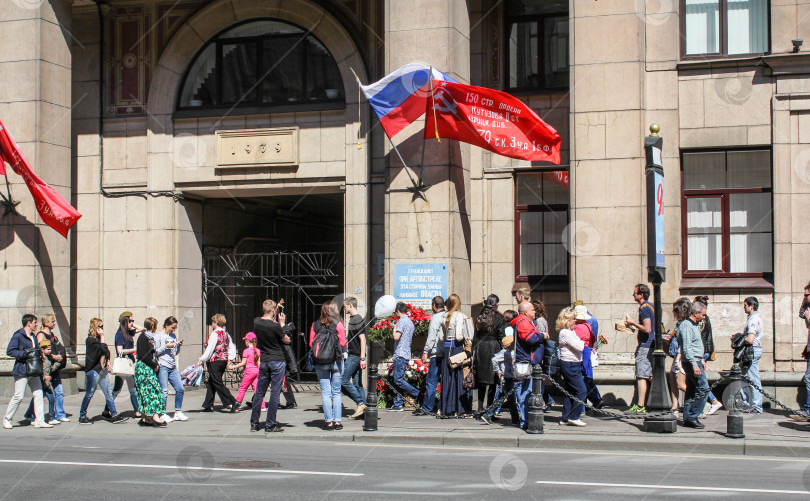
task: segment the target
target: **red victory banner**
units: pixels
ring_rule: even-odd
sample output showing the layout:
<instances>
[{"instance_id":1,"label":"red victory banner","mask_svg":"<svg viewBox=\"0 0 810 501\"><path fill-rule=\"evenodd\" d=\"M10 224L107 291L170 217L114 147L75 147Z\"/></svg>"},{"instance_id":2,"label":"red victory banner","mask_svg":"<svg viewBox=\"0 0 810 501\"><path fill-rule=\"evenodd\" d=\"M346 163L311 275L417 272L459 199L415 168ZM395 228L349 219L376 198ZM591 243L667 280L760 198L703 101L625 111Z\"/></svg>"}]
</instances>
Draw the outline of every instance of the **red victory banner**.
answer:
<instances>
[{"instance_id":1,"label":"red victory banner","mask_svg":"<svg viewBox=\"0 0 810 501\"><path fill-rule=\"evenodd\" d=\"M532 110L517 98L501 91L446 81L432 80L432 99L428 100L427 119L425 127L425 138L436 135L469 143L508 157L533 161L547 161L560 164L560 148L561 138L555 129L547 124Z\"/></svg>"},{"instance_id":2,"label":"red victory banner","mask_svg":"<svg viewBox=\"0 0 810 501\"><path fill-rule=\"evenodd\" d=\"M66 238L69 230L82 215L59 195L57 191L38 177L33 171L29 163L0 120L0 174L5 174L5 166L3 161L7 162L17 174L22 177L35 200L37 211L43 221Z\"/></svg>"}]
</instances>

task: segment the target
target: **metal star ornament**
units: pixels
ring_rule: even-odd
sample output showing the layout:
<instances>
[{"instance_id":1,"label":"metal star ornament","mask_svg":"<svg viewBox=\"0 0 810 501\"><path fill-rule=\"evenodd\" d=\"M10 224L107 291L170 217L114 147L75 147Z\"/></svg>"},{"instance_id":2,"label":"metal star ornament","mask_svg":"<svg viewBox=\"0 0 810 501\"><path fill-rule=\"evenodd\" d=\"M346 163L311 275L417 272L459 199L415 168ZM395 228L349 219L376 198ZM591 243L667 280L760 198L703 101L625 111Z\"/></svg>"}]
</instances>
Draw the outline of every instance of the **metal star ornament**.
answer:
<instances>
[{"instance_id":1,"label":"metal star ornament","mask_svg":"<svg viewBox=\"0 0 810 501\"><path fill-rule=\"evenodd\" d=\"M412 203L418 198L422 198L426 203L427 201L425 193L431 186L423 183L421 176L415 180L411 179L413 185L406 189L412 193Z\"/></svg>"}]
</instances>

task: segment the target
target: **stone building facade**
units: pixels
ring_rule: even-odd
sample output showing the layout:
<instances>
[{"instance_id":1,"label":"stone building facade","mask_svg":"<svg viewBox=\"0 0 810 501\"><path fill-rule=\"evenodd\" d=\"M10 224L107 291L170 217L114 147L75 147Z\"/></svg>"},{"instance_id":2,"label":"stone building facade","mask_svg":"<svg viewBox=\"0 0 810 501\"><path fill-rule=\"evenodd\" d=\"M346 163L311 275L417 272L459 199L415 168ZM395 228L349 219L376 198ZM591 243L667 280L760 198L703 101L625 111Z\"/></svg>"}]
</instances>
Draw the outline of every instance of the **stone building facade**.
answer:
<instances>
[{"instance_id":1,"label":"stone building facade","mask_svg":"<svg viewBox=\"0 0 810 501\"><path fill-rule=\"evenodd\" d=\"M240 338L265 295L285 296L302 332L316 304L331 297L356 296L364 309L397 286L397 264L446 265L448 292L457 292L470 312L491 292L507 307L516 288L526 286L547 303L551 317L576 298L585 301L607 339L602 376L621 393L635 340L613 330L613 323L638 309L630 296L635 284L646 280L646 220L643 141L651 123L660 123L664 144L667 274L663 295L666 328L673 327L668 305L682 295L708 294L718 355L712 369L726 369L731 361L728 339L745 325L741 299L756 295L766 325L762 380L795 395L808 330L797 316L803 287L810 278L809 214L801 200L810 190L810 55L791 41L810 38L810 3L806 0L751 0L741 9L724 0L503 0L126 0L8 0L0 14L0 116L40 176L60 191L83 215L66 240L40 222L24 184L10 172L11 195L23 203L0 220L0 343L6 343L25 312L54 312L66 344L81 354L90 318L99 317L112 327L121 311L132 310L137 318L177 316L186 342L181 363L192 363L207 330L206 319L219 309L233 318L232 332ZM520 97L563 136L561 165L510 160L452 140L422 140L423 119L394 137L401 160L358 91L355 76L366 84L411 61L430 65L466 83L504 90ZM430 186L424 200L412 196L410 173Z\"/></svg>"}]
</instances>

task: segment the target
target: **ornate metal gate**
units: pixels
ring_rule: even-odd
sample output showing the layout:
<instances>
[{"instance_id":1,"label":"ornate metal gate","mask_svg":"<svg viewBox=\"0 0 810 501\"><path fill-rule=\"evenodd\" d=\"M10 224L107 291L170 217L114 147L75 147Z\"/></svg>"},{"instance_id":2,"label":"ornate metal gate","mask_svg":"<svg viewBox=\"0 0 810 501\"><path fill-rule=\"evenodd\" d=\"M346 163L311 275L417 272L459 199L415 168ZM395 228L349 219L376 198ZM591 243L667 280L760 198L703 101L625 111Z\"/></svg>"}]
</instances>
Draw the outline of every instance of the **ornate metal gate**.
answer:
<instances>
[{"instance_id":1,"label":"ornate metal gate","mask_svg":"<svg viewBox=\"0 0 810 501\"><path fill-rule=\"evenodd\" d=\"M242 339L245 333L252 330L254 317L261 316L261 303L267 299L279 300L284 298L287 322L294 322L297 334L291 342L300 367L304 371L308 349L305 336L309 330L310 325L320 313L321 304L342 294L342 262L338 252L306 252L286 251L261 253L205 253L202 272L204 309L208 320L215 313L224 313L227 320L227 328L240 350L245 346ZM202 336L206 338L208 326L204 324Z\"/></svg>"}]
</instances>

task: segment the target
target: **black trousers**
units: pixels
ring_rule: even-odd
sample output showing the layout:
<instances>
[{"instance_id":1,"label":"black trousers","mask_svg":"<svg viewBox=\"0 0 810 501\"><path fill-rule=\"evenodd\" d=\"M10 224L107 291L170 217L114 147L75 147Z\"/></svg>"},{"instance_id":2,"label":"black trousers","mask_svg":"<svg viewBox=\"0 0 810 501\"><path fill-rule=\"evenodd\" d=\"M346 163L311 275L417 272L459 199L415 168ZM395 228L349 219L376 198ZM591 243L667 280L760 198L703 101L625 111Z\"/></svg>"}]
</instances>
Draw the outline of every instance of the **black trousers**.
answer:
<instances>
[{"instance_id":1,"label":"black trousers","mask_svg":"<svg viewBox=\"0 0 810 501\"><path fill-rule=\"evenodd\" d=\"M497 387L497 384L491 384L487 385L478 385L477 391L478 409L479 412L483 410L486 407L490 406L494 400L495 395Z\"/></svg>"},{"instance_id":2,"label":"black trousers","mask_svg":"<svg viewBox=\"0 0 810 501\"><path fill-rule=\"evenodd\" d=\"M296 400L294 395L294 391L289 376L286 376L284 382L286 385L286 390L282 391L285 398L285 405L295 404Z\"/></svg>"},{"instance_id":3,"label":"black trousers","mask_svg":"<svg viewBox=\"0 0 810 501\"><path fill-rule=\"evenodd\" d=\"M203 408L208 408L212 406L215 398L215 394L219 396L220 400L224 406L234 405L236 401L229 390L224 384L223 379L223 375L227 368L228 361L221 361L207 362L206 365L208 372L207 392L203 404Z\"/></svg>"}]
</instances>

